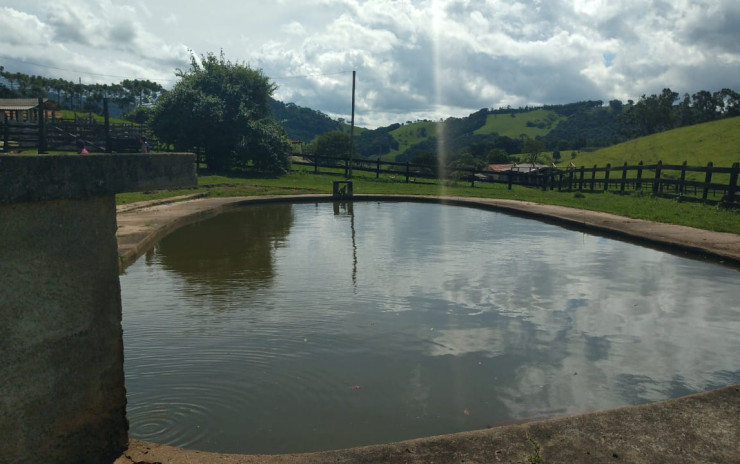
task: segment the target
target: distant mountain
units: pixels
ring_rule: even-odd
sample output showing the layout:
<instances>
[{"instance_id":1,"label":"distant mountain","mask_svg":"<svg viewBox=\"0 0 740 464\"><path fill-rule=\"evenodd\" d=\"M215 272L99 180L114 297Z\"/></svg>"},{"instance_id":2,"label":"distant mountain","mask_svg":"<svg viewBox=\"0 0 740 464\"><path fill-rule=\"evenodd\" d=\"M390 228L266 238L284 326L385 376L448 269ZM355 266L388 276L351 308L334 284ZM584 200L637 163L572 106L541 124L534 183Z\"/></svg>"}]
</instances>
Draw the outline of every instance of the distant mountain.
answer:
<instances>
[{"instance_id":1,"label":"distant mountain","mask_svg":"<svg viewBox=\"0 0 740 464\"><path fill-rule=\"evenodd\" d=\"M379 157L399 161L406 161L423 152L455 154L473 147L482 157L491 150L498 148L510 154L521 153L522 138L537 138L545 141L550 149L571 150L587 147L602 147L625 140L619 133L618 113L612 107L603 107L601 100L535 108L503 109L494 110L482 109L463 118L449 118L443 122L419 121L403 124L398 123L375 129L356 128L356 152L363 157ZM318 136L330 131L347 131L346 123L332 119L327 115L319 111L289 103L272 100L270 104L275 118L285 129L290 138L309 143Z\"/></svg>"},{"instance_id":2,"label":"distant mountain","mask_svg":"<svg viewBox=\"0 0 740 464\"><path fill-rule=\"evenodd\" d=\"M338 121L332 119L327 115L321 112L305 107L298 106L293 103L285 103L272 99L270 101L270 108L275 119L285 130L289 138L301 141L305 143L310 143L316 136L332 131L338 131L342 130L342 124Z\"/></svg>"},{"instance_id":3,"label":"distant mountain","mask_svg":"<svg viewBox=\"0 0 740 464\"><path fill-rule=\"evenodd\" d=\"M679 98L679 94L666 88L659 94L643 95L638 102L613 100L606 104L598 99L559 105L547 105L540 107L482 109L463 118L451 118L437 122L427 120L395 124L371 130L356 130L355 148L361 157L380 157L386 160L408 161L418 157L445 157L448 161L467 154L482 161L522 153L525 139L536 139L545 143L546 151L552 151L554 159L558 159L561 151L588 151L617 144L643 136L704 122L729 119L740 116L740 93L727 88L714 92L702 91ZM334 121L322 113L288 104L276 102L277 120L285 120L284 125L291 136L307 142L326 131L346 129L346 124Z\"/></svg>"}]
</instances>

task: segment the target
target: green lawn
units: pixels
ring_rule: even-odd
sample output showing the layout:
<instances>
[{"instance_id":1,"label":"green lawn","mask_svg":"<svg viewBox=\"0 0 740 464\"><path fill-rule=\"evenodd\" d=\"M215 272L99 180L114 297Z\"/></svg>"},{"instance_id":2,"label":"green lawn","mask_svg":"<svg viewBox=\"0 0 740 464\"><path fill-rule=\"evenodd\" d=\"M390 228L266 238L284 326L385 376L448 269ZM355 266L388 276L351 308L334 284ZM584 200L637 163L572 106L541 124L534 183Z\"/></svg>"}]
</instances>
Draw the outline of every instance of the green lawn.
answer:
<instances>
[{"instance_id":1,"label":"green lawn","mask_svg":"<svg viewBox=\"0 0 740 464\"><path fill-rule=\"evenodd\" d=\"M510 191L503 184L477 183L473 189L468 182L440 182L424 179L406 185L404 175L392 176L385 174L376 180L374 173L354 171L354 192L358 194L448 195L523 200L546 204L553 204L591 210L608 212L624 216L725 232L740 233L740 210L728 210L711 206L653 197L646 194L634 193L623 195L611 193L580 193L551 191L515 186ZM234 196L307 194L309 193L331 194L333 180L343 179L343 171L338 169L320 168L320 174L313 174L313 168L296 166L288 175L273 178L208 175L199 176L199 188L171 191L118 194L116 202L120 204L207 191L210 195L219 197Z\"/></svg>"}]
</instances>

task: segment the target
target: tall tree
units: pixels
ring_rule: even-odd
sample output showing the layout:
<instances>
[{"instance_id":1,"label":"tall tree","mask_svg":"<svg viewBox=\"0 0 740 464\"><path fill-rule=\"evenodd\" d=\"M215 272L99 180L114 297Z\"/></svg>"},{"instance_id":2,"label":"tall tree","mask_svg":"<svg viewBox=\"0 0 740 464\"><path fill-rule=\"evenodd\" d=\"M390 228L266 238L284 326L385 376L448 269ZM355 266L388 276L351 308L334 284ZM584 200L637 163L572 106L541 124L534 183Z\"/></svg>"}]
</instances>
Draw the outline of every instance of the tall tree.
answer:
<instances>
[{"instance_id":1,"label":"tall tree","mask_svg":"<svg viewBox=\"0 0 740 464\"><path fill-rule=\"evenodd\" d=\"M350 143L350 137L348 134L338 131L330 131L318 137L313 145L313 149L318 156L333 157L339 157L345 159L349 159Z\"/></svg>"},{"instance_id":2,"label":"tall tree","mask_svg":"<svg viewBox=\"0 0 740 464\"><path fill-rule=\"evenodd\" d=\"M282 130L270 117L269 99L277 87L259 70L252 69L248 65L229 62L222 53L218 57L212 54L201 56L200 61L192 54L190 70L178 72L179 80L171 91L164 94L157 102L153 110L151 126L155 134L164 142L173 144L178 150L189 150L199 146L205 154L209 169L228 169L252 161L264 169L283 172L289 168L290 146ZM274 152L269 163L264 162L264 156L270 149Z\"/></svg>"},{"instance_id":3,"label":"tall tree","mask_svg":"<svg viewBox=\"0 0 740 464\"><path fill-rule=\"evenodd\" d=\"M525 156L526 161L534 167L537 163L541 154L545 150L546 146L544 142L536 139L526 138L523 143L523 149Z\"/></svg>"}]
</instances>

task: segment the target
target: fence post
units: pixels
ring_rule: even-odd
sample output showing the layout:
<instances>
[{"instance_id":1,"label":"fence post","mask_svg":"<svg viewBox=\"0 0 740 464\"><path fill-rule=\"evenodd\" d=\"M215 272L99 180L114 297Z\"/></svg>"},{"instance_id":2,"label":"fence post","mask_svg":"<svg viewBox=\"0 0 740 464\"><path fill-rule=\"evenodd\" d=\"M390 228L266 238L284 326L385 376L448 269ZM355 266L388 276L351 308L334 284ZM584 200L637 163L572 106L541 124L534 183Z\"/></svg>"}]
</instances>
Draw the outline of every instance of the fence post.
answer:
<instances>
[{"instance_id":1,"label":"fence post","mask_svg":"<svg viewBox=\"0 0 740 464\"><path fill-rule=\"evenodd\" d=\"M475 186L475 169L471 169L471 177L470 175L471 183L471 188L474 188Z\"/></svg>"},{"instance_id":2,"label":"fence post","mask_svg":"<svg viewBox=\"0 0 740 464\"><path fill-rule=\"evenodd\" d=\"M318 172L318 166L319 162L318 160L319 156L320 155L316 154L314 156L314 174L317 174Z\"/></svg>"},{"instance_id":3,"label":"fence post","mask_svg":"<svg viewBox=\"0 0 740 464\"><path fill-rule=\"evenodd\" d=\"M108 103L108 99L106 96L103 100L104 121L105 141L105 153L112 153L112 147L110 129L109 110ZM197 165L197 158L196 163Z\"/></svg>"},{"instance_id":4,"label":"fence post","mask_svg":"<svg viewBox=\"0 0 740 464\"><path fill-rule=\"evenodd\" d=\"M730 176L730 180L728 185L727 200L727 204L730 205L734 202L737 190L738 174L740 170L740 163L736 162L732 166L732 170Z\"/></svg>"},{"instance_id":5,"label":"fence post","mask_svg":"<svg viewBox=\"0 0 740 464\"><path fill-rule=\"evenodd\" d=\"M380 178L379 177L380 171L380 155L377 160L376 173L376 179Z\"/></svg>"},{"instance_id":6,"label":"fence post","mask_svg":"<svg viewBox=\"0 0 740 464\"><path fill-rule=\"evenodd\" d=\"M606 191L608 190L609 182L610 175L611 165L610 163L607 163L605 170L605 172L603 190Z\"/></svg>"},{"instance_id":7,"label":"fence post","mask_svg":"<svg viewBox=\"0 0 740 464\"><path fill-rule=\"evenodd\" d=\"M655 175L654 177L652 191L653 189L653 195L657 195L661 189L661 181L660 183L662 165L662 161L658 161L658 162L655 169Z\"/></svg>"},{"instance_id":8,"label":"fence post","mask_svg":"<svg viewBox=\"0 0 740 464\"><path fill-rule=\"evenodd\" d=\"M568 191L571 192L572 192L573 188L573 183L574 169L569 169L569 180Z\"/></svg>"},{"instance_id":9,"label":"fence post","mask_svg":"<svg viewBox=\"0 0 740 464\"><path fill-rule=\"evenodd\" d=\"M547 172L543 169L541 172L540 176L542 185L542 190L545 191L547 190L547 186L549 178L549 173Z\"/></svg>"},{"instance_id":10,"label":"fence post","mask_svg":"<svg viewBox=\"0 0 740 464\"><path fill-rule=\"evenodd\" d=\"M687 161L684 161L682 165L680 178L680 182L678 187L679 189L679 195L683 195L685 192L685 179L686 175Z\"/></svg>"},{"instance_id":11,"label":"fence post","mask_svg":"<svg viewBox=\"0 0 740 464\"><path fill-rule=\"evenodd\" d=\"M592 174L590 184L590 191L593 192L595 191L595 180L597 165L595 164L592 169Z\"/></svg>"},{"instance_id":12,"label":"fence post","mask_svg":"<svg viewBox=\"0 0 740 464\"><path fill-rule=\"evenodd\" d=\"M508 190L510 190L512 189L513 177L513 170L510 168L508 172Z\"/></svg>"},{"instance_id":13,"label":"fence post","mask_svg":"<svg viewBox=\"0 0 740 464\"><path fill-rule=\"evenodd\" d=\"M643 161L638 162L637 179L635 190L642 190L642 184L641 179L642 181L643 165L644 165Z\"/></svg>"},{"instance_id":14,"label":"fence post","mask_svg":"<svg viewBox=\"0 0 740 464\"><path fill-rule=\"evenodd\" d=\"M406 183L409 183L410 171L410 165L408 161L407 160L405 173Z\"/></svg>"},{"instance_id":15,"label":"fence post","mask_svg":"<svg viewBox=\"0 0 740 464\"><path fill-rule=\"evenodd\" d=\"M623 170L621 180L620 193L624 195L626 182L627 172L627 162L625 162L623 166Z\"/></svg>"},{"instance_id":16,"label":"fence post","mask_svg":"<svg viewBox=\"0 0 740 464\"><path fill-rule=\"evenodd\" d=\"M713 166L713 162L709 161L707 165L705 179L702 196L702 201L705 202L707 201L711 182L712 176Z\"/></svg>"},{"instance_id":17,"label":"fence post","mask_svg":"<svg viewBox=\"0 0 740 464\"><path fill-rule=\"evenodd\" d=\"M39 97L38 100L38 154L42 154L46 153L45 126L45 114L43 102L43 98Z\"/></svg>"},{"instance_id":18,"label":"fence post","mask_svg":"<svg viewBox=\"0 0 740 464\"><path fill-rule=\"evenodd\" d=\"M349 159L347 158L345 159L344 160L344 174L345 178L348 178L349 176Z\"/></svg>"},{"instance_id":19,"label":"fence post","mask_svg":"<svg viewBox=\"0 0 740 464\"><path fill-rule=\"evenodd\" d=\"M583 191L584 182L585 170L585 166L582 165L579 170L580 171L579 176L579 191Z\"/></svg>"},{"instance_id":20,"label":"fence post","mask_svg":"<svg viewBox=\"0 0 740 464\"><path fill-rule=\"evenodd\" d=\"M7 153L8 151L9 153L9 124L8 117L7 113L4 113L3 116L4 125L3 126L3 151Z\"/></svg>"},{"instance_id":21,"label":"fence post","mask_svg":"<svg viewBox=\"0 0 740 464\"><path fill-rule=\"evenodd\" d=\"M562 191L562 181L563 175L562 171L558 171L557 173L558 179L558 190L559 192Z\"/></svg>"}]
</instances>

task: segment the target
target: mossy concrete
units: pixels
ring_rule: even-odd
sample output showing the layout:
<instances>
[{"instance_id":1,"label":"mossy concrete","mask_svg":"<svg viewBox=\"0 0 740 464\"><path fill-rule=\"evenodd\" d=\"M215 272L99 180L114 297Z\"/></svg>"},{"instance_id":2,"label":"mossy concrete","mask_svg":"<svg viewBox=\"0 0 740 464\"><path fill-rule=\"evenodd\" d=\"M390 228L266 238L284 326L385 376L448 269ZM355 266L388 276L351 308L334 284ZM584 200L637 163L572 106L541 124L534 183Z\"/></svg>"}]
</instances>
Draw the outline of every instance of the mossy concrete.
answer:
<instances>
[{"instance_id":1,"label":"mossy concrete","mask_svg":"<svg viewBox=\"0 0 740 464\"><path fill-rule=\"evenodd\" d=\"M669 464L740 463L740 386L732 386L713 391L662 402L570 417L499 427L483 430L341 450L314 453L279 455L241 455L203 452L132 440L129 448L114 464L283 464L364 463L405 464L463 463L470 464L515 463L524 464L592 464L596 463Z\"/></svg>"},{"instance_id":2,"label":"mossy concrete","mask_svg":"<svg viewBox=\"0 0 740 464\"><path fill-rule=\"evenodd\" d=\"M128 439L124 378L118 255L117 251L115 193L146 188L196 186L194 155L1 155L0 160L0 343L0 463L92 463L111 462L127 447Z\"/></svg>"}]
</instances>

